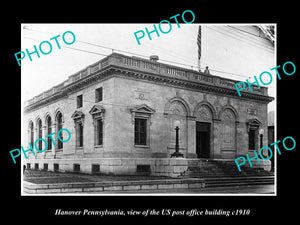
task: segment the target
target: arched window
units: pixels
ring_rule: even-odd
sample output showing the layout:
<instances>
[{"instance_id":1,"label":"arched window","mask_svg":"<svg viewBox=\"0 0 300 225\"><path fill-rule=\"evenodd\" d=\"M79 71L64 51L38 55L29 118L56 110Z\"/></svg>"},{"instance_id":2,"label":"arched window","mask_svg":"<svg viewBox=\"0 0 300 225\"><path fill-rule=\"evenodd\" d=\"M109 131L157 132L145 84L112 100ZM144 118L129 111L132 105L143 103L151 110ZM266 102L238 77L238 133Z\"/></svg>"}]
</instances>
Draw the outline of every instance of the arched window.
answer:
<instances>
[{"instance_id":1,"label":"arched window","mask_svg":"<svg viewBox=\"0 0 300 225\"><path fill-rule=\"evenodd\" d=\"M198 158L212 158L214 157L213 152L214 154L213 147L213 141L214 129L213 120L215 117L215 111L212 105L206 101L205 100L201 102L195 107L194 115L196 120L196 153Z\"/></svg>"},{"instance_id":2,"label":"arched window","mask_svg":"<svg viewBox=\"0 0 300 225\"><path fill-rule=\"evenodd\" d=\"M62 113L60 112L58 112L56 118L56 127L57 125L56 130L57 132L56 133L63 128L63 122ZM58 140L57 147L58 149L62 149L63 147L63 142L62 142ZM62 132L60 132L60 139L63 140Z\"/></svg>"},{"instance_id":3,"label":"arched window","mask_svg":"<svg viewBox=\"0 0 300 225\"><path fill-rule=\"evenodd\" d=\"M222 127L222 148L228 150L235 150L235 140L236 136L235 121L235 116L233 112L229 109L225 109L222 113L221 115Z\"/></svg>"},{"instance_id":4,"label":"arched window","mask_svg":"<svg viewBox=\"0 0 300 225\"><path fill-rule=\"evenodd\" d=\"M179 142L181 143L181 147L185 147L186 145L186 134L187 136L186 129L186 120L188 113L187 115L187 110L184 104L180 101L178 101L176 100L171 103L169 110L170 125L171 133L171 142L175 143L176 132L175 131L175 122L178 121L179 121Z\"/></svg>"},{"instance_id":5,"label":"arched window","mask_svg":"<svg viewBox=\"0 0 300 225\"><path fill-rule=\"evenodd\" d=\"M29 124L29 143L30 143L33 148L34 146L34 126L32 121L30 121Z\"/></svg>"},{"instance_id":6,"label":"arched window","mask_svg":"<svg viewBox=\"0 0 300 225\"><path fill-rule=\"evenodd\" d=\"M39 139L42 138L42 123L41 119L38 119L37 121L38 133L38 137ZM42 150L42 143L44 143L40 140L38 143L38 149L41 150Z\"/></svg>"},{"instance_id":7,"label":"arched window","mask_svg":"<svg viewBox=\"0 0 300 225\"><path fill-rule=\"evenodd\" d=\"M224 158L232 158L236 157L238 153L237 150L237 140L238 142L237 133L237 125L239 122L239 117L235 108L229 105L227 105L222 108L220 112L221 132L220 136L221 142L221 157Z\"/></svg>"},{"instance_id":8,"label":"arched window","mask_svg":"<svg viewBox=\"0 0 300 225\"><path fill-rule=\"evenodd\" d=\"M52 123L51 118L49 115L46 119L46 123L47 135L50 135L52 132ZM52 141L50 136L48 136L47 139L47 150L51 150L52 148Z\"/></svg>"}]
</instances>

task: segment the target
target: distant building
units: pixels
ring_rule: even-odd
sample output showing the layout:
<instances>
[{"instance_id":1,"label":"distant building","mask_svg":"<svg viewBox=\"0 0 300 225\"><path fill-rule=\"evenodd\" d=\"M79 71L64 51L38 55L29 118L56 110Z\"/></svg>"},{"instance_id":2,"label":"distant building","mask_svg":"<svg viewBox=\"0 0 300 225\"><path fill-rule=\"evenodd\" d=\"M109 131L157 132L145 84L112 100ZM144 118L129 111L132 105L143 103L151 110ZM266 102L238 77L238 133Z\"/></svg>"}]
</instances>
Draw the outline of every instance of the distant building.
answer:
<instances>
[{"instance_id":1,"label":"distant building","mask_svg":"<svg viewBox=\"0 0 300 225\"><path fill-rule=\"evenodd\" d=\"M268 130L267 105L274 99L267 94L267 88L263 87L259 89L254 87L254 92L244 91L240 98L234 86L237 81L208 74L166 64L160 63L157 56L150 60L114 53L71 76L62 83L29 100L25 104L23 125L25 129L24 148L29 148L28 143L34 142L37 138L45 136L66 127L71 133L71 140L65 143L55 140L56 145L50 144L51 140L47 139L49 147L45 151L34 156L30 151L26 153L30 156L25 162L33 168L64 171L78 171L90 173L134 174L143 168L155 175L161 175L167 173L165 163L169 161L171 155L175 150L175 122L179 123L179 149L185 158L232 159L247 154L252 155L254 150L258 149L260 141L258 134L259 129ZM263 145L268 145L268 136L264 133L263 140ZM41 150L45 147L41 141Z\"/></svg>"},{"instance_id":2,"label":"distant building","mask_svg":"<svg viewBox=\"0 0 300 225\"><path fill-rule=\"evenodd\" d=\"M268 144L272 150L272 152L276 152L274 150L274 145L271 146L269 145L275 142L275 118L274 111L272 111L268 113ZM273 171L274 169L274 157L273 157L269 160L271 160L271 167Z\"/></svg>"},{"instance_id":3,"label":"distant building","mask_svg":"<svg viewBox=\"0 0 300 225\"><path fill-rule=\"evenodd\" d=\"M269 25L270 26L252 25L254 26L239 24L241 25L201 25L201 42L198 41L198 51L196 51L195 46L189 48L189 52L193 52L193 58L196 58L196 54L200 55L200 61L201 71L205 70L206 66L209 66L209 70L211 74L228 78L231 78L243 81L247 79L252 82L254 82L254 76L259 76L261 72L266 71L276 66L275 47L276 42L275 33L275 26ZM268 94L272 96L276 96L275 92L275 88L268 86ZM269 111L275 110L275 101L269 104Z\"/></svg>"}]
</instances>

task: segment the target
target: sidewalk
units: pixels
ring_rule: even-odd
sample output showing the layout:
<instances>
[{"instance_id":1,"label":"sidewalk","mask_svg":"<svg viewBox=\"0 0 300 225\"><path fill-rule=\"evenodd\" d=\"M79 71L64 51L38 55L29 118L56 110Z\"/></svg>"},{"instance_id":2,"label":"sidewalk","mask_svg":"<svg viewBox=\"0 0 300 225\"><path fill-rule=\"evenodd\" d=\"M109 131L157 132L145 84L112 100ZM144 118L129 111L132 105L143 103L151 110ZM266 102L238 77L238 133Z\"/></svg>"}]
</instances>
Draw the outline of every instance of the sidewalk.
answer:
<instances>
[{"instance_id":1,"label":"sidewalk","mask_svg":"<svg viewBox=\"0 0 300 225\"><path fill-rule=\"evenodd\" d=\"M150 191L180 189L184 188L189 189L195 188L199 189L204 188L204 180L200 178L189 178L185 179L153 176L119 176L97 175L72 174L70 173L59 173L40 171L32 171L27 171L24 175L23 190L25 194L48 194L85 193L89 193L91 192L96 193L126 191L133 191L137 193L140 191L148 190Z\"/></svg>"},{"instance_id":2,"label":"sidewalk","mask_svg":"<svg viewBox=\"0 0 300 225\"><path fill-rule=\"evenodd\" d=\"M152 180L179 179L177 178L164 177L154 176L150 176L128 175L124 175L120 176L99 174L99 175L82 174L72 173L65 173L45 171L33 170L29 170L24 173L24 181L26 181L37 184L46 184L61 183L84 182L100 182L123 181L131 181L148 180Z\"/></svg>"},{"instance_id":3,"label":"sidewalk","mask_svg":"<svg viewBox=\"0 0 300 225\"><path fill-rule=\"evenodd\" d=\"M260 195L258 194L267 195L274 195L274 185L255 185L251 186L247 186L225 187L215 187L211 188L193 189L187 189L181 188L183 189L162 190L153 190L149 191L145 190L141 190L137 193L142 194L193 194L197 194L206 195L204 194L213 195L217 194L224 195L238 194L245 195ZM137 192L127 191L119 191L114 193L132 194L134 194Z\"/></svg>"},{"instance_id":4,"label":"sidewalk","mask_svg":"<svg viewBox=\"0 0 300 225\"><path fill-rule=\"evenodd\" d=\"M205 181L201 178L176 178L152 176L124 176L102 175L95 175L53 172L32 170L28 170L24 175L23 190L25 194L67 194L71 193L84 194L163 194L274 194L274 185L239 185L227 187L205 187Z\"/></svg>"}]
</instances>

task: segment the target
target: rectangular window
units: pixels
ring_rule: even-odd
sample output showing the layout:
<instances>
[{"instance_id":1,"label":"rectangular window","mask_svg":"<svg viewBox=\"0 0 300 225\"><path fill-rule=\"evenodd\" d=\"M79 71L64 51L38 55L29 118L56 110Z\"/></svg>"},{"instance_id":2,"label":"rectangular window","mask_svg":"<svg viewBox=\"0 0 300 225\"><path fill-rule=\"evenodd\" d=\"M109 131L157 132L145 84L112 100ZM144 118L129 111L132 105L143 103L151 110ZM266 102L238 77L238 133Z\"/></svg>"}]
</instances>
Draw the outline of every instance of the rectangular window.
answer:
<instances>
[{"instance_id":1,"label":"rectangular window","mask_svg":"<svg viewBox=\"0 0 300 225\"><path fill-rule=\"evenodd\" d=\"M53 166L54 173L55 172L59 172L59 164L54 163Z\"/></svg>"},{"instance_id":2,"label":"rectangular window","mask_svg":"<svg viewBox=\"0 0 300 225\"><path fill-rule=\"evenodd\" d=\"M100 165L98 164L92 164L92 174L95 174L100 173Z\"/></svg>"},{"instance_id":3,"label":"rectangular window","mask_svg":"<svg viewBox=\"0 0 300 225\"><path fill-rule=\"evenodd\" d=\"M77 108L81 108L83 104L83 97L84 96L80 95L78 96L77 97Z\"/></svg>"},{"instance_id":4,"label":"rectangular window","mask_svg":"<svg viewBox=\"0 0 300 225\"><path fill-rule=\"evenodd\" d=\"M97 119L96 122L96 131L95 129L96 138L95 136L96 145L103 145L103 123L101 119Z\"/></svg>"},{"instance_id":5,"label":"rectangular window","mask_svg":"<svg viewBox=\"0 0 300 225\"><path fill-rule=\"evenodd\" d=\"M82 147L83 145L83 126L81 123L79 126L79 147Z\"/></svg>"},{"instance_id":6,"label":"rectangular window","mask_svg":"<svg viewBox=\"0 0 300 225\"><path fill-rule=\"evenodd\" d=\"M146 145L147 143L147 119L135 118L135 128L134 126L135 138L134 136L135 145Z\"/></svg>"},{"instance_id":7,"label":"rectangular window","mask_svg":"<svg viewBox=\"0 0 300 225\"><path fill-rule=\"evenodd\" d=\"M249 134L249 150L255 150L256 148L256 130L252 129L250 129Z\"/></svg>"},{"instance_id":8,"label":"rectangular window","mask_svg":"<svg viewBox=\"0 0 300 225\"><path fill-rule=\"evenodd\" d=\"M79 173L80 171L80 164L73 164L73 172L75 172Z\"/></svg>"},{"instance_id":9,"label":"rectangular window","mask_svg":"<svg viewBox=\"0 0 300 225\"><path fill-rule=\"evenodd\" d=\"M102 93L103 95L102 91L102 87L101 87L95 90L95 102L101 102L102 100Z\"/></svg>"},{"instance_id":10,"label":"rectangular window","mask_svg":"<svg viewBox=\"0 0 300 225\"><path fill-rule=\"evenodd\" d=\"M149 174L151 173L151 169L150 165L137 165L136 168L136 172L140 174L146 174L144 175Z\"/></svg>"},{"instance_id":11,"label":"rectangular window","mask_svg":"<svg viewBox=\"0 0 300 225\"><path fill-rule=\"evenodd\" d=\"M43 168L46 172L48 169L48 164L46 163L42 164L44 165L44 168Z\"/></svg>"},{"instance_id":12,"label":"rectangular window","mask_svg":"<svg viewBox=\"0 0 300 225\"><path fill-rule=\"evenodd\" d=\"M83 147L83 127L82 123L76 123L76 146L79 147Z\"/></svg>"}]
</instances>

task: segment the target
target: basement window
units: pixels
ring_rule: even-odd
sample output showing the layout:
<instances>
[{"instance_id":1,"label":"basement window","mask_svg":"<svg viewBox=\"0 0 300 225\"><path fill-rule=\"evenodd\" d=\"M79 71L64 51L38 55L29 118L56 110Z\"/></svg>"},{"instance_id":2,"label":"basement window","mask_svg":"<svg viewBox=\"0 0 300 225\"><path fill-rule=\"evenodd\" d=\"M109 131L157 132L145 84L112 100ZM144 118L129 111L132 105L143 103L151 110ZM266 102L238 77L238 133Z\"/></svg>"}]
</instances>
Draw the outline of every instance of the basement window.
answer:
<instances>
[{"instance_id":1,"label":"basement window","mask_svg":"<svg viewBox=\"0 0 300 225\"><path fill-rule=\"evenodd\" d=\"M142 174L150 174L151 173L151 169L150 165L137 165L136 169L137 167L137 173Z\"/></svg>"},{"instance_id":2,"label":"basement window","mask_svg":"<svg viewBox=\"0 0 300 225\"><path fill-rule=\"evenodd\" d=\"M48 163L44 163L43 168L46 172L48 169Z\"/></svg>"},{"instance_id":3,"label":"basement window","mask_svg":"<svg viewBox=\"0 0 300 225\"><path fill-rule=\"evenodd\" d=\"M98 164L92 164L92 174L95 174L100 173L100 165Z\"/></svg>"},{"instance_id":4,"label":"basement window","mask_svg":"<svg viewBox=\"0 0 300 225\"><path fill-rule=\"evenodd\" d=\"M73 172L78 172L79 174L80 170L80 164L73 164Z\"/></svg>"},{"instance_id":5,"label":"basement window","mask_svg":"<svg viewBox=\"0 0 300 225\"><path fill-rule=\"evenodd\" d=\"M55 164L57 163L53 164L53 168L54 172L58 172L59 170L59 164Z\"/></svg>"}]
</instances>

